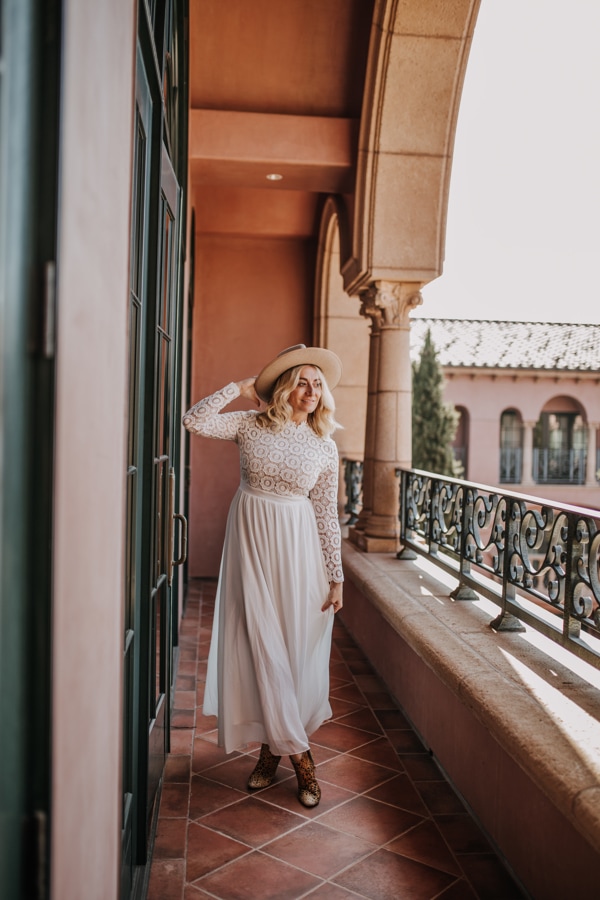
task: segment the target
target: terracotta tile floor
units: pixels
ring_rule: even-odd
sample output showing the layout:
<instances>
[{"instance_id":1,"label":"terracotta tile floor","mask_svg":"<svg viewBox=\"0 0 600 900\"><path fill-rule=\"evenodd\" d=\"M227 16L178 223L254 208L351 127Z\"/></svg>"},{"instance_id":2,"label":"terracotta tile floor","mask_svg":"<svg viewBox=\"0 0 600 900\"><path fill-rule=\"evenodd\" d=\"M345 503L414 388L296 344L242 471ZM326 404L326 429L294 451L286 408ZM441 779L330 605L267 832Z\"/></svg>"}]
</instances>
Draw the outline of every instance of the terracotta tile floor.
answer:
<instances>
[{"instance_id":1,"label":"terracotta tile floor","mask_svg":"<svg viewBox=\"0 0 600 900\"><path fill-rule=\"evenodd\" d=\"M171 751L166 768L147 900L294 900L305 896L319 900L404 900L512 900L523 896L452 789L446 781L340 621L336 619L331 662L331 700L334 718L313 735L311 742L323 795L320 805L311 812L296 800L296 780L289 760L283 759L273 786L250 795L244 786L260 747L226 756L216 745L216 719L204 717L201 710L214 602L215 582L192 582L180 639L181 654L176 689Z\"/></svg>"}]
</instances>

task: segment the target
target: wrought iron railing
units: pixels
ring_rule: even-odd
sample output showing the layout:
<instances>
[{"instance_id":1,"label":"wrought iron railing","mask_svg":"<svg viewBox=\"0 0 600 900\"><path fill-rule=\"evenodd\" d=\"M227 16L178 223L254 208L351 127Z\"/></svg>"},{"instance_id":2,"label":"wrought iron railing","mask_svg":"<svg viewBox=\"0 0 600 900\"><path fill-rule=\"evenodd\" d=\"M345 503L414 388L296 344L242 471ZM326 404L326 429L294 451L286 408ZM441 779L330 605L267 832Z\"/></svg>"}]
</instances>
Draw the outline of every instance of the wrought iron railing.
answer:
<instances>
[{"instance_id":1,"label":"wrought iron railing","mask_svg":"<svg viewBox=\"0 0 600 900\"><path fill-rule=\"evenodd\" d=\"M459 581L451 596L455 600L470 600L481 594L500 606L499 615L490 623L495 630L523 630L526 623L600 669L600 511L570 506L414 469L398 469L400 488L401 556L412 551L427 557Z\"/></svg>"},{"instance_id":2,"label":"wrought iron railing","mask_svg":"<svg viewBox=\"0 0 600 900\"><path fill-rule=\"evenodd\" d=\"M541 449L535 448L533 452L533 478L536 483L543 484L557 483L574 484L585 484L586 460L586 450L569 450L563 451L547 448Z\"/></svg>"},{"instance_id":3,"label":"wrought iron railing","mask_svg":"<svg viewBox=\"0 0 600 900\"><path fill-rule=\"evenodd\" d=\"M361 508L362 488L362 481L363 465L362 461L343 457L342 461L344 468L344 477L347 501L343 511L349 515L349 517L344 524L353 525L358 521L358 516Z\"/></svg>"},{"instance_id":4,"label":"wrought iron railing","mask_svg":"<svg viewBox=\"0 0 600 900\"><path fill-rule=\"evenodd\" d=\"M500 448L500 475L499 479L500 483L514 483L519 484L522 480L522 448Z\"/></svg>"}]
</instances>

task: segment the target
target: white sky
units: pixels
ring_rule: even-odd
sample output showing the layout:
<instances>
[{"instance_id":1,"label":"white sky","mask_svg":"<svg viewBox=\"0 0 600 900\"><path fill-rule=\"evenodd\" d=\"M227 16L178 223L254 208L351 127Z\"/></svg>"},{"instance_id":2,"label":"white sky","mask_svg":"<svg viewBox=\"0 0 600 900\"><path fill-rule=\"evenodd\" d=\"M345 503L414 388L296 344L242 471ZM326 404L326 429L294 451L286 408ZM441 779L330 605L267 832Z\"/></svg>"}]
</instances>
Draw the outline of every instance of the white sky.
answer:
<instances>
[{"instance_id":1,"label":"white sky","mask_svg":"<svg viewBox=\"0 0 600 900\"><path fill-rule=\"evenodd\" d=\"M414 312L416 316L499 320L600 323L600 291L597 284L600 251L600 0L482 0L467 70L458 121L449 202L444 270L442 276L423 289L424 304Z\"/></svg>"}]
</instances>

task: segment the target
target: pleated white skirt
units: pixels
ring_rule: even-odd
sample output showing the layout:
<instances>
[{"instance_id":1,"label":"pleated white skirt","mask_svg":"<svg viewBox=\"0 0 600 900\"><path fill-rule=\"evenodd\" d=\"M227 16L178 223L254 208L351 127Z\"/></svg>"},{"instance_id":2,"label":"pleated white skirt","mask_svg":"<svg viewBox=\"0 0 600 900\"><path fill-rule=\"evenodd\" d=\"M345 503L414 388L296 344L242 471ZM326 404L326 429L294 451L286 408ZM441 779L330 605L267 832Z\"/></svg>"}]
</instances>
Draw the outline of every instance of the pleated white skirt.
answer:
<instances>
[{"instance_id":1,"label":"pleated white skirt","mask_svg":"<svg viewBox=\"0 0 600 900\"><path fill-rule=\"evenodd\" d=\"M332 715L329 700L329 662L334 609L320 611L330 589L310 499L282 497L241 485L232 501L228 518L217 593L203 712L218 717L219 744L229 753L251 742L266 742L276 755L297 754L309 748L308 736Z\"/></svg>"}]
</instances>

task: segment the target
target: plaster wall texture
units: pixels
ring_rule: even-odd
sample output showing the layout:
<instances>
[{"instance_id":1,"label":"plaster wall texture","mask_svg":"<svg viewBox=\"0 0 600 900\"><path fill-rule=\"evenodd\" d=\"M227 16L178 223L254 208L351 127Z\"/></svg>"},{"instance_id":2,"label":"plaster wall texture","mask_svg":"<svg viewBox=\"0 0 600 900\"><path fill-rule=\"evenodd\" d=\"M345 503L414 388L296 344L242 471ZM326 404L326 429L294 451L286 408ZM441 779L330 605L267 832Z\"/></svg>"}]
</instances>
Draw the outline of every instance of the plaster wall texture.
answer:
<instances>
[{"instance_id":1,"label":"plaster wall texture","mask_svg":"<svg viewBox=\"0 0 600 900\"><path fill-rule=\"evenodd\" d=\"M315 195L298 191L278 190L267 192L253 188L237 189L228 185L197 185L194 199L196 234L214 235L219 234L237 237L245 235L268 238L311 237L316 213L317 199Z\"/></svg>"},{"instance_id":2,"label":"plaster wall texture","mask_svg":"<svg viewBox=\"0 0 600 900\"><path fill-rule=\"evenodd\" d=\"M589 509L596 511L600 509L600 487L589 487L585 485L547 485L531 485L526 488L526 493L548 500L554 501L560 503L565 503Z\"/></svg>"},{"instance_id":3,"label":"plaster wall texture","mask_svg":"<svg viewBox=\"0 0 600 900\"><path fill-rule=\"evenodd\" d=\"M583 408L586 421L597 423L600 419L600 403L599 376L577 375L570 373L557 372L549 375L510 374L482 372L463 374L454 369L451 374L446 371L445 396L452 403L465 406L479 418L485 408L488 418L498 418L498 424L502 412L508 409L515 409L521 414L523 421L536 422L545 406L551 401L566 396L573 399L574 405Z\"/></svg>"},{"instance_id":4,"label":"plaster wall texture","mask_svg":"<svg viewBox=\"0 0 600 900\"><path fill-rule=\"evenodd\" d=\"M397 7L397 15L393 26L394 30L400 33L444 37L461 37L465 28L465 20L470 13L473 6L472 0L454 0L450 3L441 1L437 3L426 4L411 2L411 0L403 0ZM382 3L380 7L382 16L386 5ZM382 17L379 21L383 24L384 20Z\"/></svg>"},{"instance_id":5,"label":"plaster wall texture","mask_svg":"<svg viewBox=\"0 0 600 900\"><path fill-rule=\"evenodd\" d=\"M135 56L135 4L130 0L65 0L60 148L61 192L59 234L57 314L56 425L53 603L53 638L52 817L61 826L51 829L51 895L62 900L102 900L119 895L121 812L120 770L122 749L121 726L126 435L130 195Z\"/></svg>"},{"instance_id":6,"label":"plaster wall texture","mask_svg":"<svg viewBox=\"0 0 600 900\"><path fill-rule=\"evenodd\" d=\"M190 405L232 381L255 375L274 356L283 349L299 342L310 344L313 283L310 246L304 239L205 235L197 237L195 303L193 325L193 353ZM215 577L218 573L229 503L239 483L239 456L236 444L191 436L191 467L189 573L191 577ZM246 401L237 401L226 409L252 408Z\"/></svg>"},{"instance_id":7,"label":"plaster wall texture","mask_svg":"<svg viewBox=\"0 0 600 900\"><path fill-rule=\"evenodd\" d=\"M468 468L467 477L469 481L493 485L498 481L499 465L499 437L500 431L499 418L487 415L482 411L480 416L474 417L468 407L470 415L470 423L468 445Z\"/></svg>"},{"instance_id":8,"label":"plaster wall texture","mask_svg":"<svg viewBox=\"0 0 600 900\"><path fill-rule=\"evenodd\" d=\"M327 5L320 0L288 0L274 5L272 0L255 0L251 5L245 0L229 0L225 15L222 0L205 0L190 3L190 30L201 52L192 53L190 60L191 103L193 108L212 109L260 110L269 113L285 110L294 115L360 116L360 88L373 7L373 0L328 0ZM257 65L257 61L266 58L269 64Z\"/></svg>"}]
</instances>

